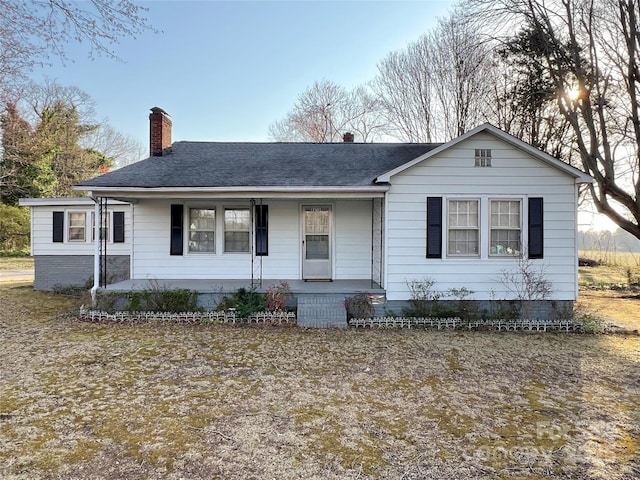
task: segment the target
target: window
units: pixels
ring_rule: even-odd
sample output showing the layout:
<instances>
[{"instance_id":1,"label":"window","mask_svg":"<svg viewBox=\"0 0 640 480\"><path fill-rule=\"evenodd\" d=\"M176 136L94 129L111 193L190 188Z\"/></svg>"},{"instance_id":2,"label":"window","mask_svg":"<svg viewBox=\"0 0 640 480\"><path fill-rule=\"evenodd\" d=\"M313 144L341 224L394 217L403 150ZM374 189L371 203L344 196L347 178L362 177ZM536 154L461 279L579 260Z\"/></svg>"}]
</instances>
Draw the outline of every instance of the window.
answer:
<instances>
[{"instance_id":1,"label":"window","mask_svg":"<svg viewBox=\"0 0 640 480\"><path fill-rule=\"evenodd\" d=\"M109 233L110 219L110 212L107 212L106 216L102 216L102 224L100 228L100 240L110 239ZM91 212L91 240L94 241L95 239L95 212Z\"/></svg>"},{"instance_id":2,"label":"window","mask_svg":"<svg viewBox=\"0 0 640 480\"><path fill-rule=\"evenodd\" d=\"M69 224L68 229L68 241L85 241L86 239L85 233L86 223L86 214L83 212L69 212L68 215Z\"/></svg>"},{"instance_id":3,"label":"window","mask_svg":"<svg viewBox=\"0 0 640 480\"><path fill-rule=\"evenodd\" d=\"M491 149L475 149L475 167L491 167Z\"/></svg>"},{"instance_id":4,"label":"window","mask_svg":"<svg viewBox=\"0 0 640 480\"><path fill-rule=\"evenodd\" d=\"M520 254L521 246L521 202L518 200L490 200L490 255L502 255L511 256Z\"/></svg>"},{"instance_id":5,"label":"window","mask_svg":"<svg viewBox=\"0 0 640 480\"><path fill-rule=\"evenodd\" d=\"M211 253L215 252L215 229L216 213L215 209L205 209L191 208L189 211L189 252L204 252Z\"/></svg>"},{"instance_id":6,"label":"window","mask_svg":"<svg viewBox=\"0 0 640 480\"><path fill-rule=\"evenodd\" d=\"M479 253L479 200L448 200L448 255L453 256L477 256Z\"/></svg>"},{"instance_id":7,"label":"window","mask_svg":"<svg viewBox=\"0 0 640 480\"><path fill-rule=\"evenodd\" d=\"M225 253L248 253L250 244L250 210L246 208L225 209L225 216L224 221L225 225L224 240L224 249Z\"/></svg>"}]
</instances>

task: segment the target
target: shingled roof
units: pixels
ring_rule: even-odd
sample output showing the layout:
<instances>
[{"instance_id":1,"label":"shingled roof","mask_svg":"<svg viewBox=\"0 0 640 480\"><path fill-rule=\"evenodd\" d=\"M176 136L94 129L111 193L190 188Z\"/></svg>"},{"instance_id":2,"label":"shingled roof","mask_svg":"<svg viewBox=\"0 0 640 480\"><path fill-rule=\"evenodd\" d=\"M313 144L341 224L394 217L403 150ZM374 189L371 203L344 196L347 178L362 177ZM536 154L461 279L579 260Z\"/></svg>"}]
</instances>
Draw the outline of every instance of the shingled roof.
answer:
<instances>
[{"instance_id":1,"label":"shingled roof","mask_svg":"<svg viewBox=\"0 0 640 480\"><path fill-rule=\"evenodd\" d=\"M170 153L159 156L154 156L79 184L80 189L112 187L128 188L207 187L361 187L372 186L376 177L400 166L436 148L442 144L356 143L230 143L208 142L174 142Z\"/></svg>"}]
</instances>

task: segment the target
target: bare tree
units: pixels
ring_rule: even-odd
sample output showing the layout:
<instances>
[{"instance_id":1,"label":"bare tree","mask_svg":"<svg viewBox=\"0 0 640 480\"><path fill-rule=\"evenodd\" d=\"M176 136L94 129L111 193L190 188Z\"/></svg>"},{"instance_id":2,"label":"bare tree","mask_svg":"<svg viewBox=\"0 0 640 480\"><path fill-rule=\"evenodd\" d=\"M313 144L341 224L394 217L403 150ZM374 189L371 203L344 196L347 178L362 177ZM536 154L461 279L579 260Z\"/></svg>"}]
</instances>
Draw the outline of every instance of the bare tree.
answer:
<instances>
[{"instance_id":1,"label":"bare tree","mask_svg":"<svg viewBox=\"0 0 640 480\"><path fill-rule=\"evenodd\" d=\"M434 114L432 106L433 101L430 38L425 35L415 42L410 43L405 50L390 53L378 65L378 74L371 84L373 89L377 95L386 118L387 130L389 134L401 140L409 142L432 142L434 135Z\"/></svg>"},{"instance_id":2,"label":"bare tree","mask_svg":"<svg viewBox=\"0 0 640 480\"><path fill-rule=\"evenodd\" d=\"M491 65L490 48L474 30L473 26L465 15L456 10L448 18L440 19L434 31L409 44L405 50L391 53L378 64L378 74L371 86L378 95L389 125L389 133L404 141L417 142L445 141L458 136L481 122L485 116L487 99L491 88L490 73Z\"/></svg>"},{"instance_id":3,"label":"bare tree","mask_svg":"<svg viewBox=\"0 0 640 480\"><path fill-rule=\"evenodd\" d=\"M523 26L531 30L536 37L541 55L541 63L555 90L555 100L558 110L569 123L573 139L573 146L579 156L582 169L594 177L595 182L590 188L593 201L598 211L606 215L623 229L640 239L640 91L640 0L551 0L544 2L529 0L469 0L469 4L475 8L475 18L480 19L490 30L489 35L507 37L514 31L506 31L505 27Z\"/></svg>"},{"instance_id":4,"label":"bare tree","mask_svg":"<svg viewBox=\"0 0 640 480\"><path fill-rule=\"evenodd\" d=\"M122 37L135 36L150 28L143 15L146 8L136 4L131 0L92 0L85 2L78 2L70 0L0 0L0 101L7 101L7 92L14 92L19 83L35 65L46 63L53 56L65 59L65 48L68 42L88 42L90 55L101 54L116 58L113 47Z\"/></svg>"},{"instance_id":5,"label":"bare tree","mask_svg":"<svg viewBox=\"0 0 640 480\"><path fill-rule=\"evenodd\" d=\"M276 122L269 127L269 136L275 141L290 141L333 142L342 140L342 135L347 132L354 133L359 141L371 141L375 139L378 132L382 127L377 101L363 87L359 87L350 92L343 87L328 80L323 80L315 83L300 95L291 110L284 119Z\"/></svg>"}]
</instances>

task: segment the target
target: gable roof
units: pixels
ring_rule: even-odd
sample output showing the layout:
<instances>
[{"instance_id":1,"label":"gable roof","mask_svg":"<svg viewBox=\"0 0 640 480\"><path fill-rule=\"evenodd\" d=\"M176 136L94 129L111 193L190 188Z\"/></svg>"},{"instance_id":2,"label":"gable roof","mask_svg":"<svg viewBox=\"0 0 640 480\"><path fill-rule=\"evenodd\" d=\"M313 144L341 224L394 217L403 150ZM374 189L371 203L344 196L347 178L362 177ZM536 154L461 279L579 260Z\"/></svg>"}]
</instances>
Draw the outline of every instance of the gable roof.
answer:
<instances>
[{"instance_id":1,"label":"gable roof","mask_svg":"<svg viewBox=\"0 0 640 480\"><path fill-rule=\"evenodd\" d=\"M243 187L376 187L374 180L380 173L394 169L435 148L441 144L359 143L230 143L208 142L175 142L170 153L163 156L154 156L79 184L76 190L99 190L103 188L136 189L209 188L222 190Z\"/></svg>"},{"instance_id":2,"label":"gable roof","mask_svg":"<svg viewBox=\"0 0 640 480\"><path fill-rule=\"evenodd\" d=\"M577 183L593 183L592 177L576 168L573 167L562 161L503 131L489 123L485 123L448 142L431 149L418 157L385 173L380 175L376 178L376 182L387 183L391 181L391 177L437 154L462 142L479 133L484 132L491 134L501 140L543 162L575 178Z\"/></svg>"}]
</instances>

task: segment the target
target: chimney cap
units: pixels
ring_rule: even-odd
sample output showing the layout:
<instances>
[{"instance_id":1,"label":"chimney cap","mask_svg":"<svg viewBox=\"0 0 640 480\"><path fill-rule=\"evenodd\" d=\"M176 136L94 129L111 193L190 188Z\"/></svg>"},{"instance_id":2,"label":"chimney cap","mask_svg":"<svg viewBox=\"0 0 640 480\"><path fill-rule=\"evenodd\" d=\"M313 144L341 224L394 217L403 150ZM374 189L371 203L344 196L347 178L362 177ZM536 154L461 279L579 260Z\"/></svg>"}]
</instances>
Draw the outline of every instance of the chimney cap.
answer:
<instances>
[{"instance_id":1,"label":"chimney cap","mask_svg":"<svg viewBox=\"0 0 640 480\"><path fill-rule=\"evenodd\" d=\"M150 109L152 113L157 114L161 114L165 115L170 116L166 111L161 108L156 106L157 107L153 107Z\"/></svg>"},{"instance_id":2,"label":"chimney cap","mask_svg":"<svg viewBox=\"0 0 640 480\"><path fill-rule=\"evenodd\" d=\"M343 136L343 142L346 143L353 143L354 141L354 134L350 132L346 132Z\"/></svg>"}]
</instances>

